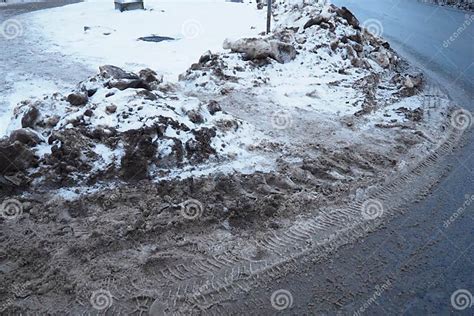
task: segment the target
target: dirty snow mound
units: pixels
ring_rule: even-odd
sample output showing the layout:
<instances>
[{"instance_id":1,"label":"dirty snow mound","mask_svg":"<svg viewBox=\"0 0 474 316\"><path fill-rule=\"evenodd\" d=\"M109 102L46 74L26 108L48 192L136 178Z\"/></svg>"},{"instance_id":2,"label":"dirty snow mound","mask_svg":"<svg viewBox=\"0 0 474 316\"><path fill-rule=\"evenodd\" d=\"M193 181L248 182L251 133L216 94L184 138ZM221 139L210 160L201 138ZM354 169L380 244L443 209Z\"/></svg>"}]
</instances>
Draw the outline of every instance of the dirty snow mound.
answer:
<instances>
[{"instance_id":1,"label":"dirty snow mound","mask_svg":"<svg viewBox=\"0 0 474 316\"><path fill-rule=\"evenodd\" d=\"M192 170L203 164L222 164L248 157L261 140L252 126L224 112L216 101L202 102L196 98L184 96L176 85L162 82L162 78L150 69L141 70L139 74L130 73L113 66L102 66L99 74L79 84L77 91L64 95L58 93L38 99L22 101L15 110L14 118L10 126L10 138L3 141L10 146L12 155L20 155L24 152L29 153L18 160L25 165L3 163L4 172L25 171L25 167L30 169L30 177L37 186L44 182L63 186L84 184L90 185L102 180L122 179L127 181L153 178L160 179L171 175L174 170ZM251 164L243 161L240 167Z\"/></svg>"}]
</instances>

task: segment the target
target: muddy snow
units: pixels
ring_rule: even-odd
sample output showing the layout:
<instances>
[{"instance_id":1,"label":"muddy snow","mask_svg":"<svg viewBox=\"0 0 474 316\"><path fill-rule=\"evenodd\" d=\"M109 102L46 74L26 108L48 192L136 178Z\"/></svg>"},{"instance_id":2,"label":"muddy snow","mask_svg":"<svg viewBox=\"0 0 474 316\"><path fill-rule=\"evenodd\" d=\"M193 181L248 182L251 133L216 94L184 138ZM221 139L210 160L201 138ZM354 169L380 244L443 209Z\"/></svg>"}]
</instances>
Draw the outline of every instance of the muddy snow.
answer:
<instances>
[{"instance_id":1,"label":"muddy snow","mask_svg":"<svg viewBox=\"0 0 474 316\"><path fill-rule=\"evenodd\" d=\"M374 200L376 193L425 165L428 156L433 162L464 126L464 120L457 120L447 97L395 53L387 42L365 31L349 10L313 1L305 3L277 1L274 5L274 30L270 35L254 34L220 40L220 48L200 52L177 80L158 67L140 69L102 65L96 75L77 84L77 88L19 102L7 127L8 135L0 141L0 163L5 216L0 218L2 247L0 258L2 311L9 313L148 313L156 316L165 313L205 313L229 300L225 293L250 290L248 281L323 244L339 231L347 232L356 225L376 221L391 211L390 200ZM244 7L255 17L263 14L252 5ZM73 13L73 7L56 10ZM76 5L84 11L88 3Z\"/></svg>"}]
</instances>

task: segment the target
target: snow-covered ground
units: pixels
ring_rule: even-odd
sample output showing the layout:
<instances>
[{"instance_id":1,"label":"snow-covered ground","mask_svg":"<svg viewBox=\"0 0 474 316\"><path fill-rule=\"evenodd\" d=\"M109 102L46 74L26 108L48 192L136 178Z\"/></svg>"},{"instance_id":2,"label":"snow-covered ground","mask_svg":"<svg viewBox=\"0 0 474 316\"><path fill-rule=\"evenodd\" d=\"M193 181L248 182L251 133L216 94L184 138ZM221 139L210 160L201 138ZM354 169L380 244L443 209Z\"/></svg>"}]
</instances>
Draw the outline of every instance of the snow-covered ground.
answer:
<instances>
[{"instance_id":1,"label":"snow-covered ground","mask_svg":"<svg viewBox=\"0 0 474 316\"><path fill-rule=\"evenodd\" d=\"M229 2L222 0L167 0L145 0L146 11L131 11L122 13L114 9L113 0L89 0L82 3L31 13L28 18L32 23L28 33L34 36L41 34L44 38L44 50L57 50L96 68L104 64L113 64L134 71L149 67L163 73L171 79L177 79L178 75L183 72L207 50L221 51L224 39L228 37L237 38L256 35L265 28L265 16L263 11L257 11L255 5ZM152 35L171 37L177 40L157 43L138 41L138 38Z\"/></svg>"},{"instance_id":2,"label":"snow-covered ground","mask_svg":"<svg viewBox=\"0 0 474 316\"><path fill-rule=\"evenodd\" d=\"M75 62L83 64L84 68L95 69L104 64L113 64L134 71L149 67L163 74L165 78L173 81L207 50L222 51L222 43L226 37L238 37L257 34L265 28L265 17L261 11L257 11L254 5L227 2L223 0L176 0L172 1L158 0L145 1L146 11L133 11L121 13L114 9L113 0L86 0L85 2L29 13L9 20L11 25L18 26L18 37L7 41L0 38L0 44L20 46L18 50L22 56L15 55L21 64L18 68L7 52L0 52L0 57L5 53L5 70L10 69L3 79L5 82L0 99L0 137L7 134L7 127L13 112L13 107L21 100L53 93L58 90L59 85L63 86L64 82L56 82L63 77L75 77L66 73L61 78L55 72L67 72L67 66L58 67L58 70L44 69L43 63L36 71L26 69L28 63L35 64L34 58L47 59L47 64L75 65ZM157 35L175 38L175 41L166 41L158 43L138 41L139 37ZM46 74L53 78L42 78L35 76L35 72ZM60 55L68 61L52 60ZM9 4L23 1L10 2Z\"/></svg>"},{"instance_id":3,"label":"snow-covered ground","mask_svg":"<svg viewBox=\"0 0 474 316\"><path fill-rule=\"evenodd\" d=\"M361 29L358 21L349 11L330 6L324 1L315 1L311 4L297 1L290 5L283 1L274 4L274 32L268 36L257 35L265 25L264 10L257 10L256 3L234 3L223 1L146 1L147 9L121 13L115 10L109 1L95 0L25 15L29 19L27 36L40 36L37 44L63 53L92 67L110 63L122 67L127 71L108 69L118 76L103 73L83 82L73 91L61 91L21 103L14 112L6 134L22 128L34 129L35 141L41 143L33 150L40 160L40 168L35 171L38 186L52 167L60 177L50 181L61 182L65 178L75 183L100 177L107 181L130 171L126 161L137 159L136 153L144 160L138 179L199 176L217 172L251 172L269 170L276 165L275 156L269 159L267 151L279 152L298 160L316 153L306 152L306 145L321 138L319 145L338 151L344 146L360 145L390 156L396 142L395 134L409 130L424 129L428 137L435 139L444 118L437 113L449 105L447 101L434 111L423 104L424 96L416 97L422 86L422 76L405 67L385 41ZM15 104L48 84L43 83L31 89L20 84L11 102ZM139 37L151 35L167 36L177 39L158 43L138 41ZM247 56L246 50L258 51L265 47L281 57ZM369 137L380 140L388 138L387 145L377 146L366 143ZM210 114L209 105L214 102L228 113ZM146 67L150 68L141 75L126 73ZM421 144L416 149L425 151L430 148ZM71 164L64 173L65 158ZM82 159L69 161L72 154ZM136 149L137 143L146 147ZM150 83L146 76L153 74Z\"/></svg>"}]
</instances>

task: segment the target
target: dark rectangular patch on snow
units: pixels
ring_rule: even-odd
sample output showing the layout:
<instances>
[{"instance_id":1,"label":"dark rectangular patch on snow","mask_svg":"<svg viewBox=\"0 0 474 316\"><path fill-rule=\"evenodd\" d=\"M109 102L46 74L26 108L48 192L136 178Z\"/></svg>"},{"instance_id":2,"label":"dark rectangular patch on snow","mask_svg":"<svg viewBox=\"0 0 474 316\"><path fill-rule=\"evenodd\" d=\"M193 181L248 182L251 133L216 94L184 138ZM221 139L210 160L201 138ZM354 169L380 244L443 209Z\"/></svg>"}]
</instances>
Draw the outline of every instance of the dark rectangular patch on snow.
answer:
<instances>
[{"instance_id":1,"label":"dark rectangular patch on snow","mask_svg":"<svg viewBox=\"0 0 474 316\"><path fill-rule=\"evenodd\" d=\"M152 36L141 37L137 39L139 40L149 42L157 42L168 41L172 41L177 40L174 38L163 36L152 35Z\"/></svg>"}]
</instances>

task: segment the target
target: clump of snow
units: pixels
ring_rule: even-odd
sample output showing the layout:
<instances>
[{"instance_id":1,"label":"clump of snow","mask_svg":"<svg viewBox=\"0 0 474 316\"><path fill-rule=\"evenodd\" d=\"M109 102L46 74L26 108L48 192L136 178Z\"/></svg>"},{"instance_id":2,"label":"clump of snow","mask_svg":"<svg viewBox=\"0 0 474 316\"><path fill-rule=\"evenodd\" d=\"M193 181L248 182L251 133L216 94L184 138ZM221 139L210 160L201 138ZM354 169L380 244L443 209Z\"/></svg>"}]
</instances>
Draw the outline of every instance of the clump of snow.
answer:
<instances>
[{"instance_id":1,"label":"clump of snow","mask_svg":"<svg viewBox=\"0 0 474 316\"><path fill-rule=\"evenodd\" d=\"M28 98L37 98L42 96L48 93L52 93L58 90L58 87L54 83L47 81L39 79L32 79L28 81L15 81L13 88L13 93L8 96L7 103L15 105L24 100ZM0 137L9 134L12 130L8 129L11 119L13 115L13 108L8 110L2 109L6 112L0 112Z\"/></svg>"}]
</instances>

